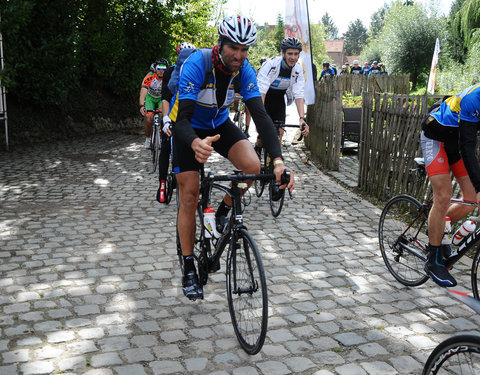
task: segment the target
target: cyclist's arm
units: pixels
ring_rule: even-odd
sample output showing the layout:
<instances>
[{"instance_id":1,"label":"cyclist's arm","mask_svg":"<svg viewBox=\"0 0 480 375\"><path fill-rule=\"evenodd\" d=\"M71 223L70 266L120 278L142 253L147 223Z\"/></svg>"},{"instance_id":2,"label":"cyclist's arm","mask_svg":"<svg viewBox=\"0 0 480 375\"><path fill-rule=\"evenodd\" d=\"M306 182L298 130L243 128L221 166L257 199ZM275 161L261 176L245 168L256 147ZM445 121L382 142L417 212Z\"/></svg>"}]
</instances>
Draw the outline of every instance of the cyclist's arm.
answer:
<instances>
[{"instance_id":1,"label":"cyclist's arm","mask_svg":"<svg viewBox=\"0 0 480 375\"><path fill-rule=\"evenodd\" d=\"M145 112L145 100L148 89L142 86L140 92L139 101L140 113L143 115Z\"/></svg>"},{"instance_id":2,"label":"cyclist's arm","mask_svg":"<svg viewBox=\"0 0 480 375\"><path fill-rule=\"evenodd\" d=\"M175 137L186 145L191 146L192 142L198 137L195 132L191 126L190 121L193 115L196 103L196 101L188 99L184 99L179 101L179 107L177 119L176 123L173 129Z\"/></svg>"},{"instance_id":3,"label":"cyclist's arm","mask_svg":"<svg viewBox=\"0 0 480 375\"><path fill-rule=\"evenodd\" d=\"M280 145L276 132L275 128L271 119L266 112L261 97L253 97L245 102L249 110L257 128L257 130L261 138L266 149L272 157L273 159L282 157Z\"/></svg>"},{"instance_id":4,"label":"cyclist's arm","mask_svg":"<svg viewBox=\"0 0 480 375\"><path fill-rule=\"evenodd\" d=\"M162 83L162 88L161 92L162 102L167 101L169 104L173 96L172 92L169 90L168 86L174 67L169 67L164 73ZM163 108L163 112L165 115L168 114L168 109L166 112Z\"/></svg>"},{"instance_id":5,"label":"cyclist's arm","mask_svg":"<svg viewBox=\"0 0 480 375\"><path fill-rule=\"evenodd\" d=\"M459 147L462 158L471 181L477 193L480 192L480 166L476 157L475 153L477 142L477 123L469 122L460 119L459 132Z\"/></svg>"}]
</instances>

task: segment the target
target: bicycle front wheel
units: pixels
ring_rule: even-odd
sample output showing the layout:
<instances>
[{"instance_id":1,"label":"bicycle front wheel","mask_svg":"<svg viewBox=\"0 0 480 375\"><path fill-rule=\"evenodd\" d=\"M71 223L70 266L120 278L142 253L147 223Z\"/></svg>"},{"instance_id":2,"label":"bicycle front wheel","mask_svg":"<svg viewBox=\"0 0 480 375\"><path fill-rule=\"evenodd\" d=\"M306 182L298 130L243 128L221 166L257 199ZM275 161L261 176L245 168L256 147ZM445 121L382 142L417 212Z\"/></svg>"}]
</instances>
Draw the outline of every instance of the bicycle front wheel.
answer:
<instances>
[{"instance_id":1,"label":"bicycle front wheel","mask_svg":"<svg viewBox=\"0 0 480 375\"><path fill-rule=\"evenodd\" d=\"M391 199L384 208L380 217L378 230L380 250L385 263L391 274L402 284L408 286L417 286L426 282L428 278L423 269L426 258L426 247L428 243L427 226L427 210L423 210L423 206L413 197L406 195L400 195Z\"/></svg>"},{"instance_id":2,"label":"bicycle front wheel","mask_svg":"<svg viewBox=\"0 0 480 375\"><path fill-rule=\"evenodd\" d=\"M267 173L267 158L266 151L264 147L263 146L260 150L260 154L259 156L261 164L261 169L260 173L262 174ZM257 198L258 197L260 197L263 193L266 182L265 180L260 180L256 179L258 180L254 180L254 185Z\"/></svg>"},{"instance_id":3,"label":"bicycle front wheel","mask_svg":"<svg viewBox=\"0 0 480 375\"><path fill-rule=\"evenodd\" d=\"M166 181L165 201L165 203L168 205L170 203L173 193L175 182L175 177L173 173L169 173L167 176Z\"/></svg>"},{"instance_id":4,"label":"bicycle front wheel","mask_svg":"<svg viewBox=\"0 0 480 375\"><path fill-rule=\"evenodd\" d=\"M280 190L278 193L276 193L276 186L275 188L276 183L275 181L271 181L269 185L269 201L271 212L273 216L274 217L278 217L281 212L283 206L285 195L285 189ZM275 194L281 194L279 196L275 197ZM273 199L275 198L276 200Z\"/></svg>"},{"instance_id":5,"label":"bicycle front wheel","mask_svg":"<svg viewBox=\"0 0 480 375\"><path fill-rule=\"evenodd\" d=\"M158 126L154 126L152 137L152 155L153 173L155 172L157 168L160 155L161 140L160 137L160 131Z\"/></svg>"},{"instance_id":6,"label":"bicycle front wheel","mask_svg":"<svg viewBox=\"0 0 480 375\"><path fill-rule=\"evenodd\" d=\"M475 299L480 300L479 284L480 282L479 278L480 276L478 272L479 272L480 260L480 247L478 243L476 243L472 246L477 246L476 254L475 255L472 263L471 274L471 281L473 294Z\"/></svg>"},{"instance_id":7,"label":"bicycle front wheel","mask_svg":"<svg viewBox=\"0 0 480 375\"><path fill-rule=\"evenodd\" d=\"M480 373L480 337L471 335L458 335L450 338L444 341L437 346L428 358L423 370L423 375L462 374L467 375Z\"/></svg>"},{"instance_id":8,"label":"bicycle front wheel","mask_svg":"<svg viewBox=\"0 0 480 375\"><path fill-rule=\"evenodd\" d=\"M242 228L235 232L227 257L227 270L226 281L229 309L235 333L242 348L249 354L256 354L261 350L266 337L268 317L268 305L266 279L263 266L258 248L249 232Z\"/></svg>"}]
</instances>

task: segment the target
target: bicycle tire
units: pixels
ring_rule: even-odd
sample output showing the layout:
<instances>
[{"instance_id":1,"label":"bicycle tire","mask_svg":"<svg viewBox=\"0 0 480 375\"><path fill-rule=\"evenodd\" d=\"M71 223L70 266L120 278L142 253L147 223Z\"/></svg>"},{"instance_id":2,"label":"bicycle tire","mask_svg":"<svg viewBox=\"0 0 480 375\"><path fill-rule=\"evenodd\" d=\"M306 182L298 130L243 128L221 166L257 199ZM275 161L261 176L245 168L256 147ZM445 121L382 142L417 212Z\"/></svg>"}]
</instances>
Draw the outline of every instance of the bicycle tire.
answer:
<instances>
[{"instance_id":1,"label":"bicycle tire","mask_svg":"<svg viewBox=\"0 0 480 375\"><path fill-rule=\"evenodd\" d=\"M272 180L269 184L269 203L271 211L273 217L277 217L280 215L283 205L285 197L285 189L281 190L280 197L277 201L273 200L273 195L274 189L276 182Z\"/></svg>"},{"instance_id":2,"label":"bicycle tire","mask_svg":"<svg viewBox=\"0 0 480 375\"><path fill-rule=\"evenodd\" d=\"M261 164L261 168L260 173L263 174L267 173L268 168L267 167L267 158L266 151L264 147L263 146L260 150L260 156L259 156ZM255 192L257 197L261 197L263 193L265 187L266 181L264 180L254 180L254 184Z\"/></svg>"},{"instance_id":3,"label":"bicycle tire","mask_svg":"<svg viewBox=\"0 0 480 375\"><path fill-rule=\"evenodd\" d=\"M173 195L174 185L175 185L174 181L175 177L173 173L169 173L167 176L166 181L165 201L165 204L169 204L171 200Z\"/></svg>"},{"instance_id":4,"label":"bicycle tire","mask_svg":"<svg viewBox=\"0 0 480 375\"><path fill-rule=\"evenodd\" d=\"M154 127L154 130L152 136L153 140L152 153L152 159L153 169L152 174L156 171L158 165L160 154L160 148L161 143L159 127Z\"/></svg>"},{"instance_id":5,"label":"bicycle tire","mask_svg":"<svg viewBox=\"0 0 480 375\"><path fill-rule=\"evenodd\" d=\"M480 300L480 295L478 287L479 285L480 280L478 280L479 277L478 270L480 263L480 245L477 249L477 250L472 263L471 274L471 282L473 294L475 299Z\"/></svg>"},{"instance_id":6,"label":"bicycle tire","mask_svg":"<svg viewBox=\"0 0 480 375\"><path fill-rule=\"evenodd\" d=\"M380 217L378 231L380 249L384 261L390 273L402 284L408 286L417 286L426 282L428 278L424 271L424 264L426 260L425 248L428 243L427 226L427 222L428 216L427 211L423 212L416 221L415 219L420 213L423 207L421 203L414 198L408 195L399 195L389 200L385 206Z\"/></svg>"},{"instance_id":7,"label":"bicycle tire","mask_svg":"<svg viewBox=\"0 0 480 375\"><path fill-rule=\"evenodd\" d=\"M458 335L450 338L440 343L433 351L428 358L423 369L422 375L463 374L480 374L480 337L473 335Z\"/></svg>"},{"instance_id":8,"label":"bicycle tire","mask_svg":"<svg viewBox=\"0 0 480 375\"><path fill-rule=\"evenodd\" d=\"M240 228L234 232L234 238L229 242L230 246L227 257L226 282L228 302L232 323L237 339L244 350L251 355L258 353L264 344L267 330L268 318L268 300L265 273L258 248L253 238L245 228Z\"/></svg>"}]
</instances>

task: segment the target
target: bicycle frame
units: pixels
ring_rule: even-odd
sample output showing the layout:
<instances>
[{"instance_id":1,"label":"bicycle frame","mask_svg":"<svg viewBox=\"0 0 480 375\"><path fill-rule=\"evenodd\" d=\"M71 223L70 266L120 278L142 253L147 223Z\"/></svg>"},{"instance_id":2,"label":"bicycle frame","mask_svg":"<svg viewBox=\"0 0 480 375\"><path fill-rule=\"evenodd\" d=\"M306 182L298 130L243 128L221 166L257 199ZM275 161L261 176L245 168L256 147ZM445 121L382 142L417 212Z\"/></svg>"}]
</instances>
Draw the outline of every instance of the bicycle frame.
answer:
<instances>
[{"instance_id":1,"label":"bicycle frame","mask_svg":"<svg viewBox=\"0 0 480 375\"><path fill-rule=\"evenodd\" d=\"M243 221L242 197L241 190L247 188L246 180L256 180L254 179L270 180L275 179L275 174L253 174L247 175L238 173L241 171L235 171L236 175L224 175L216 176L210 172L207 177L203 178L200 190L201 194L200 208L202 212L211 204L211 191L214 187L225 192L232 198L232 209L230 218L225 229L214 245L215 250L209 258L209 268L213 268L219 262L225 248L225 243L230 240L233 241L235 238L234 234L241 228L246 228ZM228 181L232 182L231 187L215 183L220 181ZM207 247L207 252L211 251L210 245L210 241L205 241L203 245Z\"/></svg>"},{"instance_id":2,"label":"bicycle frame","mask_svg":"<svg viewBox=\"0 0 480 375\"><path fill-rule=\"evenodd\" d=\"M433 203L432 199L425 204L423 204L421 209L415 218L408 226L403 233L399 236L398 243L401 247L410 253L426 261L426 244L421 241L419 241L417 237L423 228L423 223L418 229L415 234L415 241L425 252L422 254L403 243L400 240L421 216L428 213ZM447 267L452 267L480 238L480 228L468 235L458 244L457 255L450 258L447 264ZM462 204L476 207L478 203L455 198L451 198L450 203Z\"/></svg>"}]
</instances>

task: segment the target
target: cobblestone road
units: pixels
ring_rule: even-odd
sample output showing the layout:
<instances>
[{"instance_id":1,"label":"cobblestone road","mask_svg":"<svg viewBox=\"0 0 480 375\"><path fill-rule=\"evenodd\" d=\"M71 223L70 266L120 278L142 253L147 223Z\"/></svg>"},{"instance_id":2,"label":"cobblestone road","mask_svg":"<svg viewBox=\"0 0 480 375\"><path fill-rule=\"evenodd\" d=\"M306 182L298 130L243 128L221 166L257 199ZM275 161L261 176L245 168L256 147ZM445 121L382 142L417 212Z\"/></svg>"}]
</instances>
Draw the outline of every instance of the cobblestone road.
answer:
<instances>
[{"instance_id":1,"label":"cobblestone road","mask_svg":"<svg viewBox=\"0 0 480 375\"><path fill-rule=\"evenodd\" d=\"M224 275L221 271L212 276L205 289L206 300L194 302L185 299L180 289L180 275L175 254L175 204L165 207L153 201L157 184L139 136L113 133L75 141L25 147L0 156L0 374L109 374L130 375L153 374L314 374L318 375L419 374L426 358L435 345L454 333L475 330L480 320L470 310L449 297L431 282L415 288L404 288L392 278L384 266L377 244L377 226L380 210L341 186L311 165L302 163L302 156L290 145L286 150L287 162L295 168L298 188L293 201L288 200L280 218L272 219L265 197L254 197L245 214L246 222L261 249L268 280L270 311L268 335L262 351L254 356L245 355L235 339L227 306ZM454 274L465 292L470 292L468 266L460 266ZM231 167L222 163L219 168L228 171Z\"/></svg>"}]
</instances>

